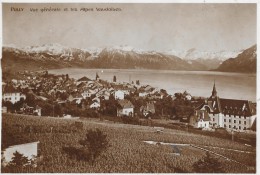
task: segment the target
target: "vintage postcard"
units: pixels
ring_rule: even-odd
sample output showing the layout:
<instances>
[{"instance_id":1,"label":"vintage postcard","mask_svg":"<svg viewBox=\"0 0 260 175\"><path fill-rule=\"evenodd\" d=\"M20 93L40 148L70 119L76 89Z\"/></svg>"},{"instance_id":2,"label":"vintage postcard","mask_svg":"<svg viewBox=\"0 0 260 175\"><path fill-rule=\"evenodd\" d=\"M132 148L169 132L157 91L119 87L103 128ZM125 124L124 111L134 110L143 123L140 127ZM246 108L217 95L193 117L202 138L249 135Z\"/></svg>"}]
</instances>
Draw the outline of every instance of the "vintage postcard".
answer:
<instances>
[{"instance_id":1,"label":"vintage postcard","mask_svg":"<svg viewBox=\"0 0 260 175\"><path fill-rule=\"evenodd\" d=\"M2 81L1 120L2 124L1 137L1 173L8 173L256 173L256 151L257 71L257 2L245 3L180 3L175 2L153 3L33 3L17 3L3 2L2 7L2 56L1 61Z\"/></svg>"}]
</instances>

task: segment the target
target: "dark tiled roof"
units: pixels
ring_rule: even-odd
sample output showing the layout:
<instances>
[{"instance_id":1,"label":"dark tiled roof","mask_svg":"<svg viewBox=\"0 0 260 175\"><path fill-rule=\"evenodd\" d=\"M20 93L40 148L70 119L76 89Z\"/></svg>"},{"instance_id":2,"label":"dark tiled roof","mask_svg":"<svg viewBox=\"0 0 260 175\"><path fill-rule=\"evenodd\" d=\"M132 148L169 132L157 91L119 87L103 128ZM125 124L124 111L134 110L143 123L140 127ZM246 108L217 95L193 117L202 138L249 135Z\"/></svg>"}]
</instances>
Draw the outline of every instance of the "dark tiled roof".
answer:
<instances>
[{"instance_id":1,"label":"dark tiled roof","mask_svg":"<svg viewBox=\"0 0 260 175\"><path fill-rule=\"evenodd\" d=\"M212 96L208 99L207 103L208 101L208 107L209 105L210 109L214 110L210 112L213 113L220 113L221 111L221 106L219 97L212 97Z\"/></svg>"},{"instance_id":2,"label":"dark tiled roof","mask_svg":"<svg viewBox=\"0 0 260 175\"><path fill-rule=\"evenodd\" d=\"M217 113L222 113L225 115L229 115L244 116L248 117L254 115L256 115L256 106L252 103L249 101L245 100L227 99L216 97L214 99L210 98L208 100L206 103L203 103L196 108L195 109L195 110L199 110L200 109L205 105L209 108L208 112L210 113L219 114Z\"/></svg>"},{"instance_id":3,"label":"dark tiled roof","mask_svg":"<svg viewBox=\"0 0 260 175\"><path fill-rule=\"evenodd\" d=\"M223 115L224 114L228 114L226 115L232 114L230 115L245 116L251 116L256 114L256 111L252 103L246 100L242 100L226 99L221 98L220 101Z\"/></svg>"},{"instance_id":4,"label":"dark tiled roof","mask_svg":"<svg viewBox=\"0 0 260 175\"><path fill-rule=\"evenodd\" d=\"M76 81L92 81L90 79L85 76L81 78Z\"/></svg>"},{"instance_id":5,"label":"dark tiled roof","mask_svg":"<svg viewBox=\"0 0 260 175\"><path fill-rule=\"evenodd\" d=\"M121 108L133 108L134 107L132 103L128 100L118 100L118 104L119 104Z\"/></svg>"},{"instance_id":6,"label":"dark tiled roof","mask_svg":"<svg viewBox=\"0 0 260 175\"><path fill-rule=\"evenodd\" d=\"M76 88L81 88L87 86L86 83L82 82L76 86L78 87Z\"/></svg>"},{"instance_id":7,"label":"dark tiled roof","mask_svg":"<svg viewBox=\"0 0 260 175\"><path fill-rule=\"evenodd\" d=\"M6 93L18 93L19 91L15 88L12 86L7 86L5 87L3 92Z\"/></svg>"}]
</instances>

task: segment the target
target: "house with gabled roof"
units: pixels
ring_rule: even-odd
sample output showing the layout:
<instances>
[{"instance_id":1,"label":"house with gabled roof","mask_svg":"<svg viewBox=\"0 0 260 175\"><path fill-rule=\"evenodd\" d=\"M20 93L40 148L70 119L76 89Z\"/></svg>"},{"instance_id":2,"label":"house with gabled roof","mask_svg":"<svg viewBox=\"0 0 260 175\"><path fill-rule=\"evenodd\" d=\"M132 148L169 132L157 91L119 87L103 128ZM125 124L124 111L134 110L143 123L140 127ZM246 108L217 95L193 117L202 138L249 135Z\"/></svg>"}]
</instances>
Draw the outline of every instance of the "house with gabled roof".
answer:
<instances>
[{"instance_id":1,"label":"house with gabled roof","mask_svg":"<svg viewBox=\"0 0 260 175\"><path fill-rule=\"evenodd\" d=\"M6 88L4 93L3 94L2 99L5 101L9 101L13 104L17 103L18 102L23 99L24 100L26 99L26 95L24 94L23 94L17 90L13 89L8 89Z\"/></svg>"},{"instance_id":2,"label":"house with gabled roof","mask_svg":"<svg viewBox=\"0 0 260 175\"><path fill-rule=\"evenodd\" d=\"M84 76L83 77L77 80L77 82L87 82L92 80L88 78L89 77Z\"/></svg>"},{"instance_id":3,"label":"house with gabled roof","mask_svg":"<svg viewBox=\"0 0 260 175\"><path fill-rule=\"evenodd\" d=\"M114 98L117 100L123 100L124 98L125 93L121 90L118 90L114 91Z\"/></svg>"},{"instance_id":4,"label":"house with gabled roof","mask_svg":"<svg viewBox=\"0 0 260 175\"><path fill-rule=\"evenodd\" d=\"M195 128L208 128L210 127L209 123L210 121L209 113L208 115L207 111L203 110L195 110L195 115L190 116L189 120L189 124Z\"/></svg>"},{"instance_id":5,"label":"house with gabled roof","mask_svg":"<svg viewBox=\"0 0 260 175\"><path fill-rule=\"evenodd\" d=\"M126 99L122 100L118 100L117 115L117 116L121 117L122 116L126 116L133 117L134 111L134 106L129 100L125 100Z\"/></svg>"},{"instance_id":6,"label":"house with gabled roof","mask_svg":"<svg viewBox=\"0 0 260 175\"><path fill-rule=\"evenodd\" d=\"M155 107L153 102L149 102L145 105L140 107L140 111L145 117L149 114L155 114Z\"/></svg>"},{"instance_id":7,"label":"house with gabled roof","mask_svg":"<svg viewBox=\"0 0 260 175\"><path fill-rule=\"evenodd\" d=\"M100 102L94 101L94 102L90 104L90 108L95 109L99 109L100 107Z\"/></svg>"}]
</instances>

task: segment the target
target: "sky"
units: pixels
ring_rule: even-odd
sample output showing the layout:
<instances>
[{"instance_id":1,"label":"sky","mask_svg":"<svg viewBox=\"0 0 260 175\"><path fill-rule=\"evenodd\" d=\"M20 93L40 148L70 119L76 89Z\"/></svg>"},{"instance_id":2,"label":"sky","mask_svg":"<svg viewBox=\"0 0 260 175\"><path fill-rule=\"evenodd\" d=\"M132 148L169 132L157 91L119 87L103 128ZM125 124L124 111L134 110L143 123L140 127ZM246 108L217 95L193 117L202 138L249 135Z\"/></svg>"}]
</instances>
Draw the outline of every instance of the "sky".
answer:
<instances>
[{"instance_id":1,"label":"sky","mask_svg":"<svg viewBox=\"0 0 260 175\"><path fill-rule=\"evenodd\" d=\"M126 45L131 46L137 49L161 51L178 50L187 50L193 48L202 51L236 51L248 48L255 44L257 31L256 26L257 14L256 4L191 4L137 4L93 4L88 3L82 4L76 4L72 3L68 4L20 4L2 3L3 13L3 45L8 45L13 44L20 47L40 45L54 43L58 43L65 46L80 48L103 47ZM31 12L30 8L41 10L44 7L60 8L61 12ZM113 11L99 12L94 9L107 7L120 8L120 11ZM93 8L94 12L86 12L80 11L80 8ZM77 8L78 12L68 11L63 11L64 8ZM11 11L12 8L24 8L24 11Z\"/></svg>"}]
</instances>

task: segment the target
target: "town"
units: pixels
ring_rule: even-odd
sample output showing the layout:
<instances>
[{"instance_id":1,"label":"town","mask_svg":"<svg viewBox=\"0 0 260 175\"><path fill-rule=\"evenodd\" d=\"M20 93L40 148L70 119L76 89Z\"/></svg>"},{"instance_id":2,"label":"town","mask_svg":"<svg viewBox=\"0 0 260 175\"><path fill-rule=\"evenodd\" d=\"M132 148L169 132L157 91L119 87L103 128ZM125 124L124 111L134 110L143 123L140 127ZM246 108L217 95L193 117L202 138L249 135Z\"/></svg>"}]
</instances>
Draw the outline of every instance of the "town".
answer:
<instances>
[{"instance_id":1,"label":"town","mask_svg":"<svg viewBox=\"0 0 260 175\"><path fill-rule=\"evenodd\" d=\"M103 118L115 120L115 118L120 117L124 120L135 121L139 119L163 119L179 121L179 124L186 124L196 128L208 130L216 128L224 128L228 130L235 130L241 132L248 130L255 130L256 112L256 104L246 100L239 100L219 98L217 94L216 86L214 81L212 93L209 98L199 97L194 97L186 91L169 95L167 91L163 89L158 89L148 85L142 85L139 80L126 83L118 83L115 74L112 82L102 80L97 73L94 81L85 76L77 80L70 78L68 74L64 75L56 75L50 74L46 71L36 72L24 71L17 74L19 78L10 80L2 83L3 94L2 113L13 113L40 116L45 116L69 118Z\"/></svg>"}]
</instances>

